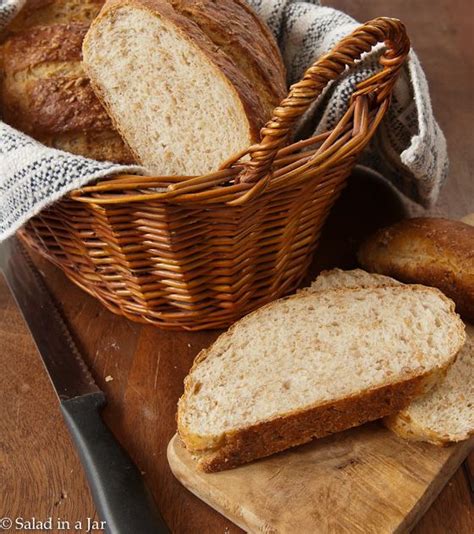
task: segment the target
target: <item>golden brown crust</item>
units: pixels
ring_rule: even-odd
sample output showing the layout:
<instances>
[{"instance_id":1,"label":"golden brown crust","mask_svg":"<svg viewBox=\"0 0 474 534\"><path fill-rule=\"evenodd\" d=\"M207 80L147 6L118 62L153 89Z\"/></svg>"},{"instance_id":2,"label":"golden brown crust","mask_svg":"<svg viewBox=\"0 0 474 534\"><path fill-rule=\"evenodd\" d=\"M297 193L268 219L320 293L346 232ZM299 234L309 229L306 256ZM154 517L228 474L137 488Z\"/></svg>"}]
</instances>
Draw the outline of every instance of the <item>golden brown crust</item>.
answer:
<instances>
[{"instance_id":1,"label":"golden brown crust","mask_svg":"<svg viewBox=\"0 0 474 534\"><path fill-rule=\"evenodd\" d=\"M8 27L8 32L22 31L39 26L55 24L63 24L73 22L84 22L88 24L97 16L105 0L27 0L26 4Z\"/></svg>"},{"instance_id":2,"label":"golden brown crust","mask_svg":"<svg viewBox=\"0 0 474 534\"><path fill-rule=\"evenodd\" d=\"M375 420L402 409L413 399L426 391L427 376L417 376L402 382L367 391L355 396L306 410L248 427L237 433L226 435L224 442L215 452L211 451L198 456L200 468L207 472L213 472L231 468L254 459L264 457L307 442L315 438L319 438Z\"/></svg>"},{"instance_id":3,"label":"golden brown crust","mask_svg":"<svg viewBox=\"0 0 474 534\"><path fill-rule=\"evenodd\" d=\"M75 80L69 80L62 77L39 81L30 88L29 94L32 104L28 111L31 116L30 123L32 128L40 134L44 132L52 132L59 133L89 130L102 130L111 129L112 125L110 119L96 97L87 78L79 78Z\"/></svg>"},{"instance_id":4,"label":"golden brown crust","mask_svg":"<svg viewBox=\"0 0 474 534\"><path fill-rule=\"evenodd\" d=\"M125 164L134 162L133 157L121 138L114 129L97 131L97 130L66 132L60 135L52 135L44 134L37 136L37 139L45 145L75 154L87 154L87 157L98 160L111 161Z\"/></svg>"},{"instance_id":5,"label":"golden brown crust","mask_svg":"<svg viewBox=\"0 0 474 534\"><path fill-rule=\"evenodd\" d=\"M372 271L394 277L404 282L424 284L437 287L455 301L459 313L469 320L474 321L474 228L461 222L438 218L417 218L402 221L388 228L380 230L366 242L362 246L359 252L359 259L362 265Z\"/></svg>"},{"instance_id":6,"label":"golden brown crust","mask_svg":"<svg viewBox=\"0 0 474 534\"><path fill-rule=\"evenodd\" d=\"M249 139L253 142L259 141L259 130L270 117L272 108L286 93L283 62L274 41L269 32L263 32L261 28L262 24L248 8L243 9L241 4L235 0L225 0L217 7L209 0L204 0L200 3L185 0L173 2L162 0L108 0L92 26L99 25L101 20L109 16L113 17L115 12L127 6L145 10L170 22L184 38L188 40L202 52L216 68L216 72L226 80L230 88L237 93L249 125ZM226 16L233 20L238 21L239 27L246 26L246 35L252 37L256 47L251 47L236 33L228 43L224 43L226 34L230 36L229 21L222 16L221 9L225 9ZM101 94L101 90L93 79L95 90L107 108L107 103ZM263 50L272 50L272 62L263 57ZM83 47L85 51L91 45L90 37L86 37ZM274 90L269 91L264 80L270 80ZM224 29L217 30L222 24ZM94 78L93 73L89 70L89 74ZM114 121L118 129L118 121Z\"/></svg>"},{"instance_id":7,"label":"golden brown crust","mask_svg":"<svg viewBox=\"0 0 474 534\"><path fill-rule=\"evenodd\" d=\"M112 128L111 120L96 97L88 79L80 67L82 41L89 26L82 24L69 24L35 28L28 31L18 33L7 41L4 46L5 57L4 72L3 104L5 120L16 127L38 138L58 133L91 130L106 130ZM67 62L66 70L59 64ZM72 77L74 63L77 67Z\"/></svg>"},{"instance_id":8,"label":"golden brown crust","mask_svg":"<svg viewBox=\"0 0 474 534\"><path fill-rule=\"evenodd\" d=\"M132 155L118 134L114 131L111 120L96 96L82 68L82 41L89 27L87 17L98 11L101 2L93 0L82 4L77 1L60 2L43 0L39 2L29 2L24 10L20 13L24 28L17 22L2 46L3 64L0 99L4 120L12 126L21 130L47 145L97 159L128 163L134 162ZM48 15L50 24L38 26L31 25L30 15L34 20L45 21ZM56 24L57 19L62 20L69 13L76 22Z\"/></svg>"},{"instance_id":9,"label":"golden brown crust","mask_svg":"<svg viewBox=\"0 0 474 534\"><path fill-rule=\"evenodd\" d=\"M82 61L82 42L89 26L83 23L59 25L35 27L27 31L18 32L10 37L3 46L5 56L4 67L8 74L14 74L48 62Z\"/></svg>"},{"instance_id":10,"label":"golden brown crust","mask_svg":"<svg viewBox=\"0 0 474 534\"><path fill-rule=\"evenodd\" d=\"M220 0L218 4L211 0L170 0L175 10L199 26L202 31L213 43L231 59L241 72L245 73L252 83L254 90L258 91L264 102L267 117L286 95L287 91L285 80L285 72L280 52L269 30L250 8L244 3L237 0Z\"/></svg>"}]
</instances>

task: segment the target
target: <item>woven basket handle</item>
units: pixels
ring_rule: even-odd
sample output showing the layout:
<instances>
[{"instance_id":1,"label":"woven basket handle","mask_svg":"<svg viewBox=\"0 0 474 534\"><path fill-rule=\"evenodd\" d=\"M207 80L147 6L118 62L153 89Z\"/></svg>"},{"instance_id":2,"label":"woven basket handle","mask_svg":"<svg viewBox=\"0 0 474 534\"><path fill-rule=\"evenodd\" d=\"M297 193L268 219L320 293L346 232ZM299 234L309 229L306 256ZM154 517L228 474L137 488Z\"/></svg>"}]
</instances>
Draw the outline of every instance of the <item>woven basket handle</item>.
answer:
<instances>
[{"instance_id":1,"label":"woven basket handle","mask_svg":"<svg viewBox=\"0 0 474 534\"><path fill-rule=\"evenodd\" d=\"M342 40L328 53L317 60L305 73L301 81L291 86L289 94L273 112L273 117L260 131L261 142L249 148L250 158L240 176L240 182L254 183L269 173L277 151L285 146L290 133L298 118L302 116L321 93L329 82L338 78L347 66L352 66L364 52L369 52L378 42L384 42L387 48L380 60L383 70L357 85L357 89L352 98L361 94L376 93L377 103L390 96L391 90L397 78L398 71L403 64L410 48L410 42L403 24L397 19L381 17L368 22L357 29L350 35Z\"/></svg>"}]
</instances>

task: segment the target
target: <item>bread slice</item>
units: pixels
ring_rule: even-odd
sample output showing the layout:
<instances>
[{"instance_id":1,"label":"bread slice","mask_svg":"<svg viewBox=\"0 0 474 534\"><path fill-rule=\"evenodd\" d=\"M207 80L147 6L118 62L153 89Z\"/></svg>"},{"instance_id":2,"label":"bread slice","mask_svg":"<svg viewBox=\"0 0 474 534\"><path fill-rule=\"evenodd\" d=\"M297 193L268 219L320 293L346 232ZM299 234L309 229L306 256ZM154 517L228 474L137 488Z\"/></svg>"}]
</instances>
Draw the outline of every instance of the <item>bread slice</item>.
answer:
<instances>
[{"instance_id":1,"label":"bread slice","mask_svg":"<svg viewBox=\"0 0 474 534\"><path fill-rule=\"evenodd\" d=\"M445 378L424 395L414 401L400 413L387 417L384 421L387 427L402 437L408 439L431 442L438 445L465 440L474 434L474 326L466 325L467 341L460 351L455 362L448 370ZM360 269L349 271L336 270L324 271L306 291L326 290L331 288L352 287L362 286L367 287L378 287L385 285L401 285L398 281L386 276L368 273Z\"/></svg>"},{"instance_id":2,"label":"bread slice","mask_svg":"<svg viewBox=\"0 0 474 534\"><path fill-rule=\"evenodd\" d=\"M84 63L97 92L122 135L139 161L153 173L160 175L197 175L214 171L229 157L256 142L259 137L259 130L270 117L273 109L286 94L285 70L278 48L270 32L247 5L239 0L174 0L109 0L87 34L83 47Z\"/></svg>"},{"instance_id":3,"label":"bread slice","mask_svg":"<svg viewBox=\"0 0 474 534\"><path fill-rule=\"evenodd\" d=\"M364 289L338 289L291 297L274 302L240 320L208 349L201 352L185 381L185 391L178 405L178 431L185 445L198 459L200 467L208 472L226 469L344 429L397 412L430 387L453 361L464 340L464 325L454 311L454 304L437 290L420 286L399 286Z\"/></svg>"},{"instance_id":4,"label":"bread slice","mask_svg":"<svg viewBox=\"0 0 474 534\"><path fill-rule=\"evenodd\" d=\"M426 441L438 445L443 445L453 442L464 441L474 434L474 326L466 324L467 341L460 351L455 362L448 370L445 378L427 393L412 403L398 414L384 418L385 425L403 438L419 441Z\"/></svg>"},{"instance_id":5,"label":"bread slice","mask_svg":"<svg viewBox=\"0 0 474 534\"><path fill-rule=\"evenodd\" d=\"M305 293L340 288L359 288L380 287L402 285L402 283L390 277L378 274L369 273L361 269L347 270L335 269L322 271L319 275L308 288L304 288L300 293Z\"/></svg>"}]
</instances>

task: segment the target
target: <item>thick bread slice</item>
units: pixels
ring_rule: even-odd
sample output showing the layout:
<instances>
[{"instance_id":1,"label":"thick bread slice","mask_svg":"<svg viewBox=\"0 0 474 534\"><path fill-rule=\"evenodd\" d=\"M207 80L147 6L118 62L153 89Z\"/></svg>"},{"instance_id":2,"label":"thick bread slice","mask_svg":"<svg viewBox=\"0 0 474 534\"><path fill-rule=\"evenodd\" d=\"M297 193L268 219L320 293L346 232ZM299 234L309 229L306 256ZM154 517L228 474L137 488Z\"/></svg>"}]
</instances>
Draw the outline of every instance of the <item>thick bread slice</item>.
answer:
<instances>
[{"instance_id":1,"label":"thick bread slice","mask_svg":"<svg viewBox=\"0 0 474 534\"><path fill-rule=\"evenodd\" d=\"M239 321L208 349L201 352L185 381L185 391L178 405L178 431L187 448L198 457L200 467L207 471L221 470L342 430L397 412L430 387L453 361L465 338L463 323L454 312L454 304L437 290L420 286L399 286L365 289L339 289L282 299L266 306Z\"/></svg>"},{"instance_id":2,"label":"thick bread slice","mask_svg":"<svg viewBox=\"0 0 474 534\"><path fill-rule=\"evenodd\" d=\"M474 321L474 227L462 222L440 218L416 218L404 220L387 228L379 230L363 244L359 251L360 264L371 271L395 277L403 282L424 284L438 288L455 301L459 313L469 321Z\"/></svg>"},{"instance_id":3,"label":"thick bread slice","mask_svg":"<svg viewBox=\"0 0 474 534\"><path fill-rule=\"evenodd\" d=\"M87 34L83 48L84 62L97 92L122 135L140 162L152 172L161 175L196 175L215 171L226 159L257 141L260 129L271 116L272 110L286 94L285 71L279 51L269 31L248 6L239 0L220 0L218 5L212 0L109 0Z\"/></svg>"},{"instance_id":4,"label":"thick bread slice","mask_svg":"<svg viewBox=\"0 0 474 534\"><path fill-rule=\"evenodd\" d=\"M421 441L426 441L439 445L468 439L474 432L474 326L466 325L467 341L460 351L453 365L447 370L446 377L424 395L414 401L400 413L384 418L385 425L403 438ZM383 285L401 285L398 281L386 276L368 273L360 269L350 271L334 270L322 272L307 291L314 291L339 287L357 287L357 284L366 287L379 287Z\"/></svg>"},{"instance_id":5,"label":"thick bread slice","mask_svg":"<svg viewBox=\"0 0 474 534\"><path fill-rule=\"evenodd\" d=\"M449 369L444 380L438 384L423 396L413 402L398 414L384 418L386 426L404 438L419 441L426 441L438 445L442 445L467 439L474 434L474 326L466 325L467 341L459 353L455 362Z\"/></svg>"}]
</instances>

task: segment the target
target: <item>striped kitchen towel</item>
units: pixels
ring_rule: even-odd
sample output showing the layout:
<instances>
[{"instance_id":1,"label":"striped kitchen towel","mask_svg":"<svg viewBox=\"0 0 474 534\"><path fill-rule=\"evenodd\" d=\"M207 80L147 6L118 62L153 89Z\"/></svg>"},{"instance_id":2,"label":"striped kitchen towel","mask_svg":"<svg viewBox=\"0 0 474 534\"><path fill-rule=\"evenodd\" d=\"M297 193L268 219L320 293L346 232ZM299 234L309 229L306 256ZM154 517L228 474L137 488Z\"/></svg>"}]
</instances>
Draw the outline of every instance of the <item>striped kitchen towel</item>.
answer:
<instances>
[{"instance_id":1,"label":"striped kitchen towel","mask_svg":"<svg viewBox=\"0 0 474 534\"><path fill-rule=\"evenodd\" d=\"M435 202L447 173L448 161L445 139L433 115L426 78L415 53L411 51L405 67L395 87L391 106L373 140L362 156L360 162L380 172L400 191L426 208ZM108 175L119 173L146 173L139 166L124 166L109 162L100 162L46 147L0 121L0 240L10 236L28 220L42 209L75 188ZM329 7L323 7L318 0L248 0L250 4L269 25L279 43L287 69L289 85L298 80L306 69L317 57L326 52L341 38L357 27L358 23L345 14ZM355 83L377 71L381 47L377 47L353 68L346 71L339 81L331 84L305 121L316 133L332 128L343 114ZM23 6L26 0L0 0L0 28L5 26Z\"/></svg>"}]
</instances>

